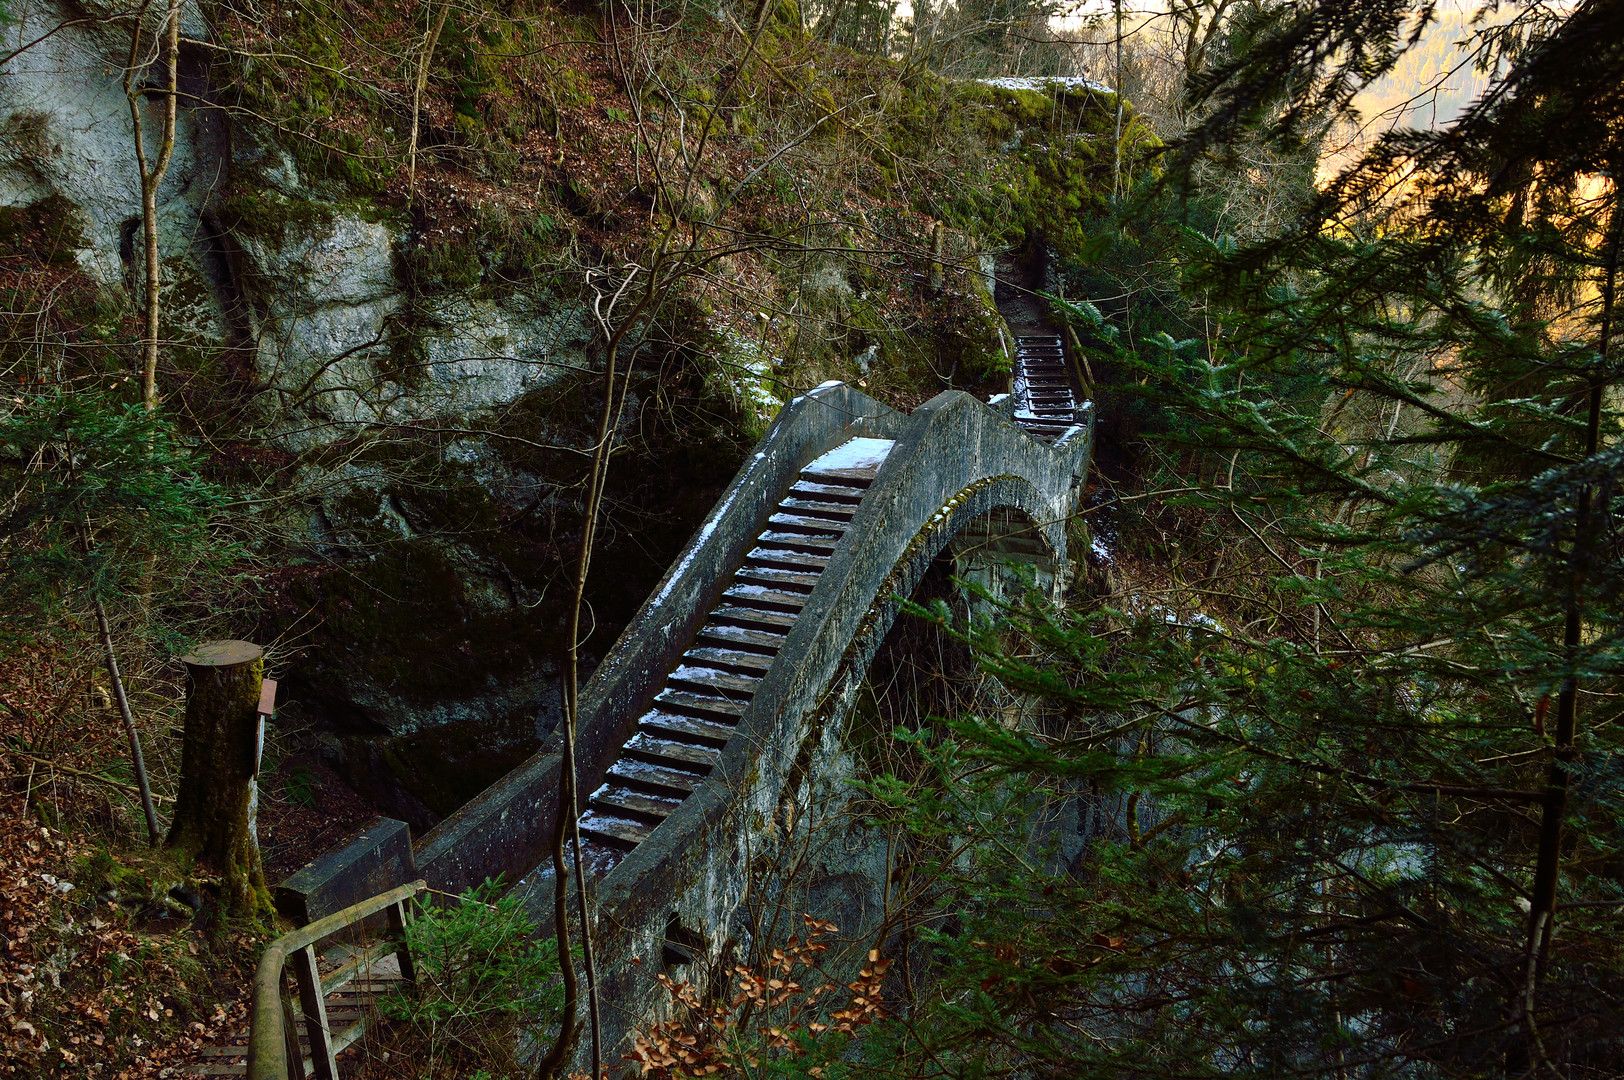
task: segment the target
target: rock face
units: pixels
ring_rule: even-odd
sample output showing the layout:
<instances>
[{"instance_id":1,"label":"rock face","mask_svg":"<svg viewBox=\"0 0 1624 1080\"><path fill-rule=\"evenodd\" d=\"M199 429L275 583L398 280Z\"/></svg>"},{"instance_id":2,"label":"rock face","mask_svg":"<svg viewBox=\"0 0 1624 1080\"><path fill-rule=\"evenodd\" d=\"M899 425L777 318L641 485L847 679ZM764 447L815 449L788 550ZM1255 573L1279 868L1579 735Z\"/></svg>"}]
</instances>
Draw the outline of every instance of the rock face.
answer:
<instances>
[{"instance_id":1,"label":"rock face","mask_svg":"<svg viewBox=\"0 0 1624 1080\"><path fill-rule=\"evenodd\" d=\"M571 441L590 405L578 386L594 364L588 312L545 288L422 292L403 279L404 222L391 210L306 179L287 150L210 104L209 51L183 46L181 107L173 159L158 193L168 361L184 370L158 389L173 403L194 384L234 389L240 432L294 462L262 491L273 559L297 570L281 618L264 636L285 635L299 651L286 669L290 719L312 725L335 765L384 811L424 829L533 751L558 717L556 617L571 526ZM92 21L112 8L21 0L4 32L9 47L56 31L0 68L0 208L67 204L77 218L75 263L110 300L130 312L142 288L140 184L122 72L130 46L128 24ZM631 594L657 579L667 539L654 540L655 558L630 560L623 585ZM188 2L182 36L203 41L209 27ZM156 153L160 113L147 104L147 148ZM601 618L612 639L617 603L604 603ZM724 454L710 469L725 478L736 463ZM678 515L664 526L679 535L691 526Z\"/></svg>"}]
</instances>

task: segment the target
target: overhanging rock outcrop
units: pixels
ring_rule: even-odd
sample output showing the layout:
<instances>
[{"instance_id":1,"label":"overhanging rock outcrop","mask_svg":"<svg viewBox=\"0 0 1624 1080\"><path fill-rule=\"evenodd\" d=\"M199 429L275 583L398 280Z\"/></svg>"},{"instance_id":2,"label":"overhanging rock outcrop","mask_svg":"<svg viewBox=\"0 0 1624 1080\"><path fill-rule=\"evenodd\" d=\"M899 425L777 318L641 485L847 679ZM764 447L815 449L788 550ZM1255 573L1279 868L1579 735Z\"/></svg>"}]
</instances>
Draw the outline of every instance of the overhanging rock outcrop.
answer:
<instances>
[{"instance_id":1,"label":"overhanging rock outcrop","mask_svg":"<svg viewBox=\"0 0 1624 1080\"><path fill-rule=\"evenodd\" d=\"M732 733L697 770L691 793L599 867L609 867L597 883L596 935L601 993L617 1007L606 1017L605 1049L618 1054L635 1023L658 1012L665 993L649 976L662 956L697 981L708 966L749 942L741 922L754 864L789 837L809 808L819 770L840 758L843 726L860 682L904 598L948 545L969 536L1044 564L1058 589L1067 568L1066 524L1075 510L1092 451L1092 414L1086 403L1067 424L1033 416L1017 397L988 404L949 390L906 417L842 384L829 384L788 405L688 547L584 689L582 696L579 791L597 789L753 548L808 463L857 437L892 443L801 607L738 714ZM539 872L554 822L560 756L555 742L423 838L416 857L422 872L436 887L457 890L500 872L527 881L533 908L546 919L551 907L550 871Z\"/></svg>"}]
</instances>

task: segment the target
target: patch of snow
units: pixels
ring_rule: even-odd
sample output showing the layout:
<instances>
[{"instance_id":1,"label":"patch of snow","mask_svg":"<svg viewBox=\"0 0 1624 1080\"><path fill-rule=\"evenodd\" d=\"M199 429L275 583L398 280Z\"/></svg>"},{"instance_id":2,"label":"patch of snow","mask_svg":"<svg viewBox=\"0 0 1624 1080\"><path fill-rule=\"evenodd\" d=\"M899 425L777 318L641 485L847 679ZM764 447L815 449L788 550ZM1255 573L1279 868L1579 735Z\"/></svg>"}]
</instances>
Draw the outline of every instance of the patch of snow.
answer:
<instances>
[{"instance_id":1,"label":"patch of snow","mask_svg":"<svg viewBox=\"0 0 1624 1080\"><path fill-rule=\"evenodd\" d=\"M1113 556L1109 547L1100 536L1096 535L1091 538L1091 553L1102 562L1108 564L1112 562Z\"/></svg>"},{"instance_id":2,"label":"patch of snow","mask_svg":"<svg viewBox=\"0 0 1624 1080\"><path fill-rule=\"evenodd\" d=\"M716 669L686 665L681 665L672 673L671 678L690 679L695 679L711 677L726 677L724 673Z\"/></svg>"},{"instance_id":3,"label":"patch of snow","mask_svg":"<svg viewBox=\"0 0 1624 1080\"><path fill-rule=\"evenodd\" d=\"M860 470L880 467L894 445L893 440L858 437L851 440L817 458L805 468L809 470Z\"/></svg>"},{"instance_id":4,"label":"patch of snow","mask_svg":"<svg viewBox=\"0 0 1624 1080\"><path fill-rule=\"evenodd\" d=\"M1001 89L1043 91L1056 87L1067 90L1085 89L1105 93L1115 93L1112 88L1102 83L1080 76L1037 76L1035 77L1009 77L987 78L975 80L981 84Z\"/></svg>"},{"instance_id":5,"label":"patch of snow","mask_svg":"<svg viewBox=\"0 0 1624 1080\"><path fill-rule=\"evenodd\" d=\"M753 631L746 628L726 625L707 626L706 633L711 636L728 637L736 637L747 640L751 635L762 631Z\"/></svg>"}]
</instances>

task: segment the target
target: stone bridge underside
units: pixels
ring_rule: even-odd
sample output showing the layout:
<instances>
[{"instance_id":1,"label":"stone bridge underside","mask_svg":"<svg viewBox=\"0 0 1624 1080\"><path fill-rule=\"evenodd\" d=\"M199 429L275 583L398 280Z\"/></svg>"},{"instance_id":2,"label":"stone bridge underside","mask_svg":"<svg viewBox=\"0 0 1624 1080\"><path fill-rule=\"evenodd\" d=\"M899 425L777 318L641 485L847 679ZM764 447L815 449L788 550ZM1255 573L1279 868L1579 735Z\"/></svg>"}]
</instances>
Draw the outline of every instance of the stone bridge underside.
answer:
<instances>
[{"instance_id":1,"label":"stone bridge underside","mask_svg":"<svg viewBox=\"0 0 1624 1080\"><path fill-rule=\"evenodd\" d=\"M1093 421L1085 406L1074 428L1041 440L1018 423L1012 398L989 405L959 391L943 392L907 417L838 382L826 385L787 405L688 547L582 690L579 746L580 792L596 789L790 489L808 463L855 438L892 440L892 447L703 783L596 883L598 968L602 997L616 1006L604 1016L606 1060L617 1060L631 1026L658 1012L665 992L649 977L661 964L690 964L680 974L698 983L710 965L749 944L752 873L784 852L807 815L838 794L817 777L850 772L841 765L843 726L871 661L895 618L898 597L911 595L933 560L947 550L965 576L977 577L998 559L1026 562L1058 589L1067 574L1066 523L1076 509L1092 448ZM553 827L560 754L556 740L421 839L415 850L419 870L435 887L455 892L498 874L526 882L535 912L550 923L551 873L540 873Z\"/></svg>"}]
</instances>

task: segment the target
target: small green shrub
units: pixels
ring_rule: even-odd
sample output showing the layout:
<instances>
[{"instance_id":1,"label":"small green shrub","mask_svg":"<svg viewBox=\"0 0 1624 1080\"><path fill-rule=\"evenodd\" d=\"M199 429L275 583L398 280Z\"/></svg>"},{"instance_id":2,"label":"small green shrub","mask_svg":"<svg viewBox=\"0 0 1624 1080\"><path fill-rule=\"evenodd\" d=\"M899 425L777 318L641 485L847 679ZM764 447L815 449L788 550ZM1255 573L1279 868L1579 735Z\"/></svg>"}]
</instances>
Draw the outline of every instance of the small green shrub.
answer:
<instances>
[{"instance_id":1,"label":"small green shrub","mask_svg":"<svg viewBox=\"0 0 1624 1080\"><path fill-rule=\"evenodd\" d=\"M417 990L392 995L380 1003L380 1011L388 1018L406 1023L426 1054L418 1061L423 1075L436 1075L437 1064L466 1074L478 1070L497 1076L518 1075L516 1055L520 1042L528 1038L543 1041L557 1023L563 1004L555 942L535 940L535 926L516 895L503 895L501 885L488 879L482 886L466 891L457 905L423 909L407 927L406 938L417 969Z\"/></svg>"}]
</instances>

